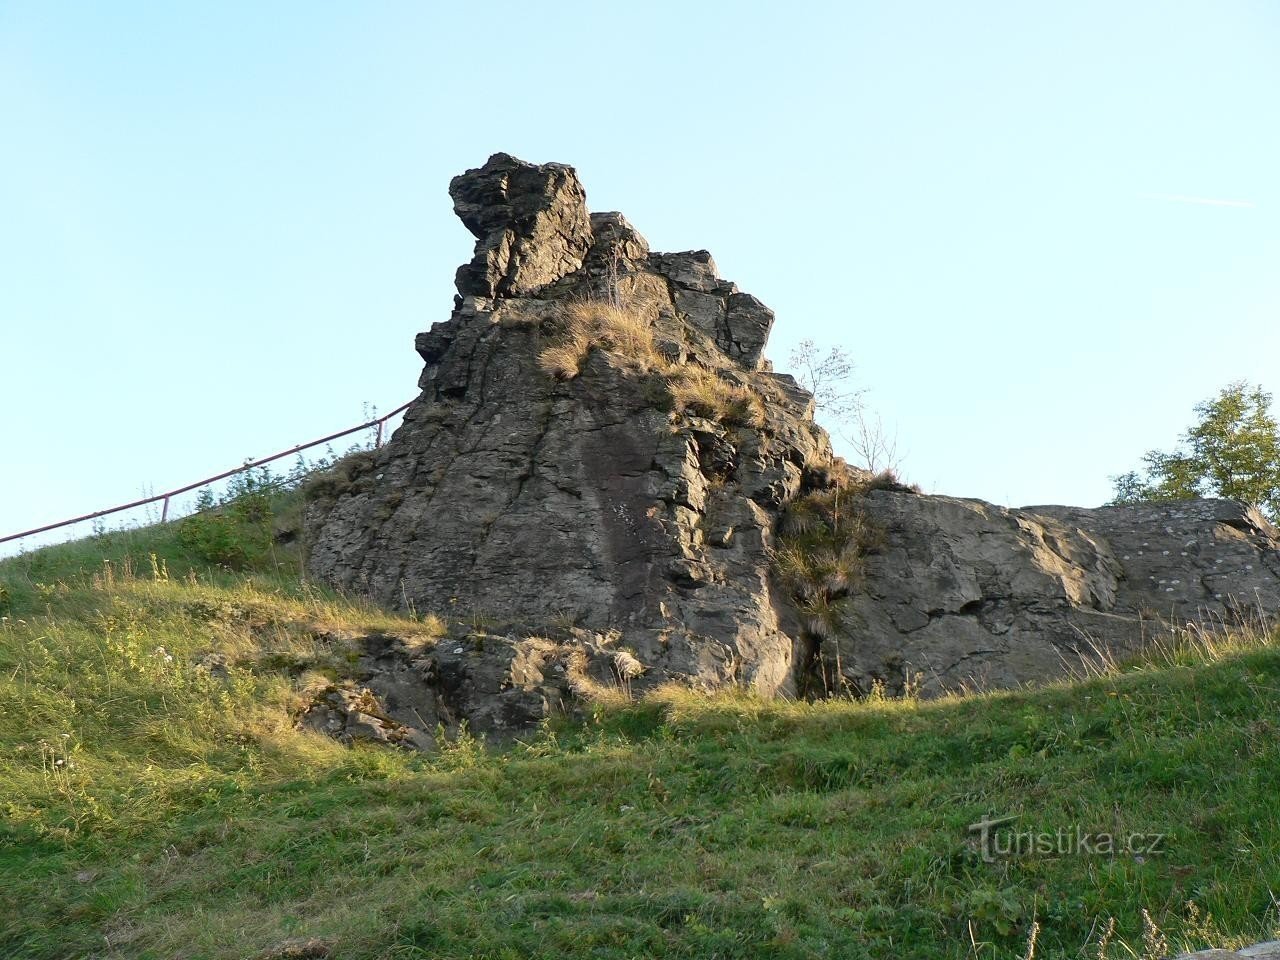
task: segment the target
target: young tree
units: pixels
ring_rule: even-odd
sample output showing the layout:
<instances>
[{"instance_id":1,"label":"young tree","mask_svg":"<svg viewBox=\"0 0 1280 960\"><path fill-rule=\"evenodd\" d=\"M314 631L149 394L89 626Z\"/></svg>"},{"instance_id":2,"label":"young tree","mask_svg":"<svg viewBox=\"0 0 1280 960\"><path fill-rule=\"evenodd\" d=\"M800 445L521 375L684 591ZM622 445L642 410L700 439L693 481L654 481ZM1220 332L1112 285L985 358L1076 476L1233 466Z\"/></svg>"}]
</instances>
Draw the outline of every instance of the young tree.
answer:
<instances>
[{"instance_id":1,"label":"young tree","mask_svg":"<svg viewBox=\"0 0 1280 960\"><path fill-rule=\"evenodd\" d=\"M854 365L846 350L837 346L829 347L824 353L811 338L800 342L789 355L788 367L795 375L798 383L814 396L816 412L830 432L842 439L865 468L872 473L896 473L901 463L896 433L890 434L879 415L869 410L863 401L864 390L854 386Z\"/></svg>"},{"instance_id":2,"label":"young tree","mask_svg":"<svg viewBox=\"0 0 1280 960\"><path fill-rule=\"evenodd\" d=\"M1199 421L1185 432L1180 448L1170 452L1151 450L1143 457L1144 471L1133 471L1111 478L1117 493L1112 503L1125 503L1219 497L1239 500L1258 505L1273 520L1280 518L1280 429L1271 411L1271 394L1240 380L1227 386L1214 398L1195 406Z\"/></svg>"},{"instance_id":3,"label":"young tree","mask_svg":"<svg viewBox=\"0 0 1280 960\"><path fill-rule=\"evenodd\" d=\"M830 347L825 354L812 339L805 339L790 352L788 364L800 385L813 394L817 412L837 424L844 424L853 419L862 406L862 391L852 386L854 365L847 352L838 346Z\"/></svg>"}]
</instances>

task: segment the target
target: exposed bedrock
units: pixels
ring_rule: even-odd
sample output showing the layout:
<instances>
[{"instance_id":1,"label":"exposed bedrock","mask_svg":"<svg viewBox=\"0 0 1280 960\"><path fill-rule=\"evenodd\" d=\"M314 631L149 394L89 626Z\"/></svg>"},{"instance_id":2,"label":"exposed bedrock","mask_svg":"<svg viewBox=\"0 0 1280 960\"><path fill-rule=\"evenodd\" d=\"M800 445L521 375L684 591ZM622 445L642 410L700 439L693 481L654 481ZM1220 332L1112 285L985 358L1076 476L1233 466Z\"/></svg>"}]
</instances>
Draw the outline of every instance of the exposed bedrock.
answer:
<instances>
[{"instance_id":1,"label":"exposed bedrock","mask_svg":"<svg viewBox=\"0 0 1280 960\"><path fill-rule=\"evenodd\" d=\"M576 173L564 164L532 165L500 153L449 185L456 212L476 239L473 259L458 270L454 311L415 340L424 363L419 396L387 446L346 464L318 490L308 509L309 567L316 577L389 605L439 613L488 641L450 645L445 675L484 677L482 687L517 691L523 681L501 664L527 664L536 647L540 688L565 689L566 657L600 681L648 686L668 679L711 687L741 683L768 695L796 693L803 622L771 570L778 519L794 499L849 475L813 418L813 398L789 377L773 373L763 354L774 316L760 301L720 278L708 252L651 253L643 237L619 213L590 213ZM863 509L884 534L865 559L865 578L849 588L843 625L820 643L825 670L848 690L919 683L925 691L1011 685L1059 675L1099 652L1130 650L1166 623L1280 609L1280 540L1258 513L1230 502L1207 501L1087 510L1061 507L1007 509L976 501L882 489L867 495ZM543 359L573 304L620 304L639 321L653 350L638 355L628 338L600 335L568 373L550 374ZM710 385L714 393L752 398L750 414L723 415L673 389L674 383ZM517 696L520 718L557 696Z\"/></svg>"},{"instance_id":2,"label":"exposed bedrock","mask_svg":"<svg viewBox=\"0 0 1280 960\"><path fill-rule=\"evenodd\" d=\"M851 598L849 625L829 646L848 682L861 691L879 679L892 691L917 682L924 691L1011 686L1076 671L1125 653L1188 622L1227 625L1255 622L1280 610L1280 534L1254 509L1224 500L1082 508L1047 506L1008 509L975 500L876 491L867 497L867 513L885 531L885 544L868 555L866 580Z\"/></svg>"}]
</instances>

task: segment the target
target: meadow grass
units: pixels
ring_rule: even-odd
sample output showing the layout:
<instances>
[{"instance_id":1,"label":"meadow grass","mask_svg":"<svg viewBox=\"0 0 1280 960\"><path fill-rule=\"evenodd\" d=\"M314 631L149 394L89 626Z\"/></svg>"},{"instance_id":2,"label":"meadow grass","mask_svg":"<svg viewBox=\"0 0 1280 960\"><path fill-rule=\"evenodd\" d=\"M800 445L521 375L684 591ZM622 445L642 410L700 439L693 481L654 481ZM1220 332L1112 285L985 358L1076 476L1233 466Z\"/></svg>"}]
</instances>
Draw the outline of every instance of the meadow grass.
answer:
<instances>
[{"instance_id":1,"label":"meadow grass","mask_svg":"<svg viewBox=\"0 0 1280 960\"><path fill-rule=\"evenodd\" d=\"M1093 676L1032 690L929 701L876 699L809 704L668 688L631 702L620 696L503 746L462 736L431 756L375 746L345 747L293 725L309 686L351 668L354 637L377 630L433 642L439 622L391 614L302 582L294 559L239 573L205 569L179 550L163 526L121 540L70 545L0 563L10 598L0 626L0 958L247 958L328 953L333 958L697 957L1024 957L1033 928L1035 957L1130 957L1260 940L1277 934L1280 867L1280 654L1268 633L1189 637L1137 662L1107 665ZM1016 831L1164 835L1157 852L1012 856L985 863L967 826L989 816L1016 816Z\"/></svg>"}]
</instances>

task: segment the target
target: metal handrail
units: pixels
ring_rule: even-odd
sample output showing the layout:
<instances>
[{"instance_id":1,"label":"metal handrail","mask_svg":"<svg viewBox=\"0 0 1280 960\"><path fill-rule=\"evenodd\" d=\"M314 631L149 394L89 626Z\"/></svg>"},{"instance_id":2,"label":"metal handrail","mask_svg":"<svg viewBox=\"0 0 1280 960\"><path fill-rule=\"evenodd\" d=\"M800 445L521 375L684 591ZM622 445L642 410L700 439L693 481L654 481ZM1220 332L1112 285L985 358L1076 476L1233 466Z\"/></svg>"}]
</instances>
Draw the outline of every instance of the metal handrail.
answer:
<instances>
[{"instance_id":1,"label":"metal handrail","mask_svg":"<svg viewBox=\"0 0 1280 960\"><path fill-rule=\"evenodd\" d=\"M383 416L367 422L256 460L247 461L238 467L164 493L155 495L129 503L90 513L71 519L0 537L1 544L158 502L163 502L161 522L167 521L171 498L325 443L371 428L377 428L376 444L381 447L384 423L403 412L411 405L412 400Z\"/></svg>"}]
</instances>

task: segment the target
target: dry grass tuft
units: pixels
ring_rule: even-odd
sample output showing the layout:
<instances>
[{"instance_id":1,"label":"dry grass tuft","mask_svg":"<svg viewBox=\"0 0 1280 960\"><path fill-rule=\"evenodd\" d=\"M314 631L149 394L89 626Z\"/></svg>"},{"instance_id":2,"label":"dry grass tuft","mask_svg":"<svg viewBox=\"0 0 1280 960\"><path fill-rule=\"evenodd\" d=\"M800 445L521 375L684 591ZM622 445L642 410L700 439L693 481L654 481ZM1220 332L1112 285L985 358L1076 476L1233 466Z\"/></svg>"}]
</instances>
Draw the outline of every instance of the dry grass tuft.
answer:
<instances>
[{"instance_id":1,"label":"dry grass tuft","mask_svg":"<svg viewBox=\"0 0 1280 960\"><path fill-rule=\"evenodd\" d=\"M550 346L544 349L539 356L539 365L543 371L559 380L572 379L580 373L590 349L590 342L584 343L569 342Z\"/></svg>"},{"instance_id":2,"label":"dry grass tuft","mask_svg":"<svg viewBox=\"0 0 1280 960\"><path fill-rule=\"evenodd\" d=\"M620 305L598 300L576 301L565 306L554 323L556 331L555 342L543 350L539 359L542 370L559 379L571 379L580 373L592 349L604 349L626 367L642 373L665 369L668 363L656 349L653 327L641 306Z\"/></svg>"},{"instance_id":3,"label":"dry grass tuft","mask_svg":"<svg viewBox=\"0 0 1280 960\"><path fill-rule=\"evenodd\" d=\"M725 423L759 428L765 423L765 409L761 398L747 387L730 382L711 370L696 364L673 363L657 349L654 329L645 302L619 303L595 300L568 303L551 323L551 343L539 354L539 364L543 371L560 380L572 379L580 374L592 350L604 350L623 368L642 374L658 373L676 409Z\"/></svg>"},{"instance_id":4,"label":"dry grass tuft","mask_svg":"<svg viewBox=\"0 0 1280 960\"><path fill-rule=\"evenodd\" d=\"M712 371L697 365L689 365L673 370L668 387L677 407L692 414L726 423L757 427L764 425L765 411L761 399L752 391L724 380Z\"/></svg>"},{"instance_id":5,"label":"dry grass tuft","mask_svg":"<svg viewBox=\"0 0 1280 960\"><path fill-rule=\"evenodd\" d=\"M865 481L864 487L867 492L879 490L920 494L922 490L919 485L904 483L893 468L887 468L876 473Z\"/></svg>"}]
</instances>

